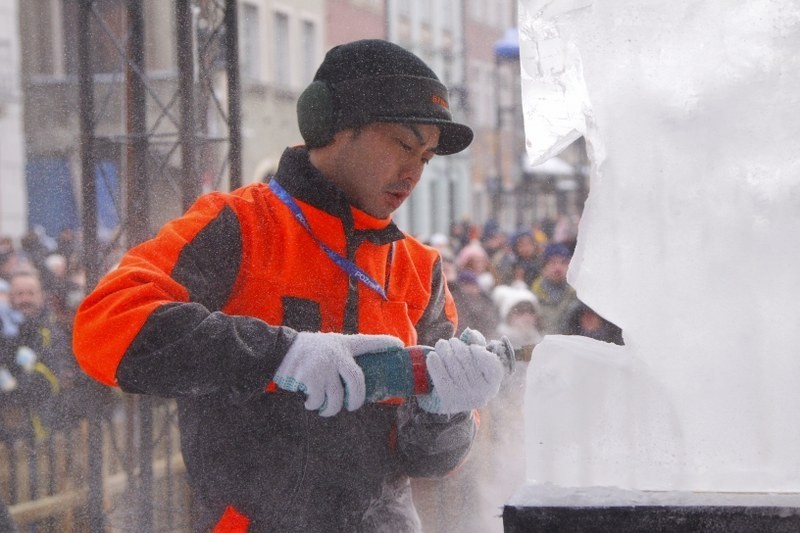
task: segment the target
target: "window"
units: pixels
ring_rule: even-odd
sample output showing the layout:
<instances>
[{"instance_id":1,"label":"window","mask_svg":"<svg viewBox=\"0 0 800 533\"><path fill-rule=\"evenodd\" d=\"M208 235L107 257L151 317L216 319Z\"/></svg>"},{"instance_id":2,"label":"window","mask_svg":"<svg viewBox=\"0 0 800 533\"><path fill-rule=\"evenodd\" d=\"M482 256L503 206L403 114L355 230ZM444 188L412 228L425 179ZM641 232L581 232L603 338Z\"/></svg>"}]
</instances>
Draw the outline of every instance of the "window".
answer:
<instances>
[{"instance_id":1,"label":"window","mask_svg":"<svg viewBox=\"0 0 800 533\"><path fill-rule=\"evenodd\" d=\"M273 72L274 76L274 83L279 86L287 87L291 85L289 26L289 18L287 14L279 12L275 12L273 20L274 20L274 44L273 48L274 52L274 68Z\"/></svg>"},{"instance_id":2,"label":"window","mask_svg":"<svg viewBox=\"0 0 800 533\"><path fill-rule=\"evenodd\" d=\"M127 37L126 4L121 0L94 0L92 5L98 16L90 15L91 35L91 64L93 74L118 73L124 72L125 66L124 48ZM65 69L68 74L76 74L78 69L78 2L64 0L63 7L63 15L65 46Z\"/></svg>"},{"instance_id":3,"label":"window","mask_svg":"<svg viewBox=\"0 0 800 533\"><path fill-rule=\"evenodd\" d=\"M259 17L258 6L246 3L242 5L241 25L242 29L241 70L243 78L254 80L259 80L261 76L260 66L259 24L258 15Z\"/></svg>"},{"instance_id":4,"label":"window","mask_svg":"<svg viewBox=\"0 0 800 533\"><path fill-rule=\"evenodd\" d=\"M310 83L313 79L316 70L317 62L316 54L317 44L317 32L315 22L306 20L302 24L302 81L304 85Z\"/></svg>"}]
</instances>

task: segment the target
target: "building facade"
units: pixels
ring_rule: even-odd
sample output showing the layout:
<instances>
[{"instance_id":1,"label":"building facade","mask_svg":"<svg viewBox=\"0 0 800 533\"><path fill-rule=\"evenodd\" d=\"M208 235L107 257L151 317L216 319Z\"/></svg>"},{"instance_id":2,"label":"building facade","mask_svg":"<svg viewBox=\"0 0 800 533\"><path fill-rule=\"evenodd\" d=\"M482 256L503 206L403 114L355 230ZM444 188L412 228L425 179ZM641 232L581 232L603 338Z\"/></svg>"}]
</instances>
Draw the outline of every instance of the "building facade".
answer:
<instances>
[{"instance_id":1,"label":"building facade","mask_svg":"<svg viewBox=\"0 0 800 533\"><path fill-rule=\"evenodd\" d=\"M241 90L242 182L264 180L274 172L283 149L302 142L296 123L296 101L330 47L359 38L386 38L411 50L428 62L450 89L453 118L471 125L476 135L471 148L457 155L434 159L414 194L395 216L400 227L422 238L449 231L451 224L466 220L479 225L493 217L509 230L530 215L519 198L526 193L518 61L498 57L496 46L516 24L516 0L239 0L238 23ZM27 0L19 3L19 16L3 17L3 21L18 20L22 46L21 76L24 99L24 163L14 194L35 193L30 209L58 204L59 220L48 220L51 235L59 225L77 225L80 197L78 190L80 163L77 69L76 1L72 0ZM114 36L124 42L126 0L93 0L95 14L104 21L103 31L95 29L92 46L98 114L97 131L102 140L106 170L97 181L107 198L103 205L119 205L125 195L125 164L123 153L126 109L124 63ZM179 112L173 98L178 84L175 1L142 0L145 31L145 68L148 81L147 119L151 132L164 137L173 135L168 118ZM173 177L179 164L179 153L165 144L149 185L156 226L179 210ZM214 110L226 111L227 77L221 67L211 75L211 96L198 108L204 134L210 139L222 137L224 126ZM205 188L225 187L226 169L215 149L209 149L198 170ZM194 48L199 47L210 20L204 5L221 4L210 0L192 0ZM1 220L26 218L11 208L26 203L2 191ZM119 220L110 214L103 219L109 227ZM0 40L0 55L9 46ZM12 0L1 0L4 5L16 5Z\"/></svg>"},{"instance_id":2,"label":"building facade","mask_svg":"<svg viewBox=\"0 0 800 533\"><path fill-rule=\"evenodd\" d=\"M242 94L243 177L245 182L267 179L276 169L281 154L286 147L302 143L296 120L296 101L300 94L312 79L325 50L326 37L325 2L321 0L246 0L239 3L240 55Z\"/></svg>"},{"instance_id":3,"label":"building facade","mask_svg":"<svg viewBox=\"0 0 800 533\"><path fill-rule=\"evenodd\" d=\"M51 236L64 226L77 227L80 198L80 121L78 101L78 2L71 0L29 0L20 5L19 27L23 36L22 74L25 86L25 138L27 142L27 191L36 192L28 206L34 213L44 205L51 208L43 217ZM295 115L295 100L312 76L325 48L324 0L243 0L238 3L238 27L243 183L266 178L275 168L284 148L301 142ZM95 133L100 159L97 180L101 236L119 224L126 195L126 147L132 140L127 131L126 116L131 105L126 93L127 2L123 0L92 0L91 34L91 60L95 89ZM150 145L149 190L151 225L154 229L181 211L178 177L181 157L175 143L180 125L177 26L176 2L142 0L147 133ZM224 3L210 0L191 1L190 42L195 75L196 124L200 153L196 171L202 190L227 187L227 169L224 158L225 116L228 110L224 39L224 30L220 30Z\"/></svg>"},{"instance_id":4,"label":"building facade","mask_svg":"<svg viewBox=\"0 0 800 533\"><path fill-rule=\"evenodd\" d=\"M25 155L23 129L23 103L21 83L20 48L17 0L0 0L0 236L9 236L17 238L23 234L27 227L27 211L25 207L27 199L25 183Z\"/></svg>"}]
</instances>

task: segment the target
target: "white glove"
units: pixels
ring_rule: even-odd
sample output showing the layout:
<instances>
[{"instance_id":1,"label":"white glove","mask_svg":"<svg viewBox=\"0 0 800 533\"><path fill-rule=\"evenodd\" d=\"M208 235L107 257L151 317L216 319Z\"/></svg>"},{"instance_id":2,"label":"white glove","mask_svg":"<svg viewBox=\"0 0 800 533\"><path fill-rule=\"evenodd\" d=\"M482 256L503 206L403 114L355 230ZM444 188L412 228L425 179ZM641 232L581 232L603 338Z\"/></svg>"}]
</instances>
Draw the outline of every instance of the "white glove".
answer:
<instances>
[{"instance_id":1,"label":"white glove","mask_svg":"<svg viewBox=\"0 0 800 533\"><path fill-rule=\"evenodd\" d=\"M482 334L473 330L465 330L460 339L456 338L438 340L434 350L426 355L427 372L430 378L433 388L430 394L418 396L418 403L426 411L438 414L452 414L482 407L488 403L497 393L505 374L503 366L498 356L488 351L485 346L486 341Z\"/></svg>"},{"instance_id":2,"label":"white glove","mask_svg":"<svg viewBox=\"0 0 800 533\"><path fill-rule=\"evenodd\" d=\"M344 405L351 412L361 407L365 400L366 387L363 373L353 357L366 353L380 351L392 347L402 347L403 343L400 339L389 335L347 335L335 333L319 333L301 332L296 337L283 359L273 379L277 386L288 391L295 392L299 391L306 394L305 408L309 410L319 410L320 416L332 416L338 413Z\"/></svg>"}]
</instances>

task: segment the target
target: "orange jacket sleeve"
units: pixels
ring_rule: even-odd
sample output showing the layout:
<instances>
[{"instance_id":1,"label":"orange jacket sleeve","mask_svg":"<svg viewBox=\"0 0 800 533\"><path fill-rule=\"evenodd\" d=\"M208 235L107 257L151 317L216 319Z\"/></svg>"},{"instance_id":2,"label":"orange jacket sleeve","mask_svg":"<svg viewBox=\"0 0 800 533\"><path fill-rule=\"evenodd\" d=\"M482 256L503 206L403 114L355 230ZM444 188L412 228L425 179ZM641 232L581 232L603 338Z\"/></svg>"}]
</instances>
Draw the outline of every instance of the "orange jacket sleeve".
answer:
<instances>
[{"instance_id":1,"label":"orange jacket sleeve","mask_svg":"<svg viewBox=\"0 0 800 533\"><path fill-rule=\"evenodd\" d=\"M267 383L293 338L294 331L269 325L257 318L227 315L220 312L239 274L242 251L241 228L232 204L225 195L214 193L203 197L183 216L165 225L156 237L131 249L116 268L105 276L79 307L75 321L73 347L80 366L90 375L107 385L118 385L126 391L148 393L169 397L207 393L224 389L260 390Z\"/></svg>"}]
</instances>

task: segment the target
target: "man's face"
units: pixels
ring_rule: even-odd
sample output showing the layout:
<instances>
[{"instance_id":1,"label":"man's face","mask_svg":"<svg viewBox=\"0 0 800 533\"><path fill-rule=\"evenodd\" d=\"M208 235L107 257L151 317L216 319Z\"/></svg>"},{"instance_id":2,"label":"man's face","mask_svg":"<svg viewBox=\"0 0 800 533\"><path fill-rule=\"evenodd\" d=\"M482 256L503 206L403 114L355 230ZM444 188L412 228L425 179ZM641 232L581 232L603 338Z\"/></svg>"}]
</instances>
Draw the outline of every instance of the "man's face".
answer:
<instances>
[{"instance_id":1,"label":"man's face","mask_svg":"<svg viewBox=\"0 0 800 533\"><path fill-rule=\"evenodd\" d=\"M391 215L409 196L420 179L425 166L433 156L438 143L440 131L437 126L421 124L371 123L357 131L347 130L338 133L334 142L340 143L334 157L333 175L329 176L344 191L355 206L376 218L385 218Z\"/></svg>"},{"instance_id":2,"label":"man's face","mask_svg":"<svg viewBox=\"0 0 800 533\"><path fill-rule=\"evenodd\" d=\"M537 244L533 238L533 237L526 235L520 237L516 244L516 251L518 256L525 258L529 258L534 257L537 251Z\"/></svg>"},{"instance_id":3,"label":"man's face","mask_svg":"<svg viewBox=\"0 0 800 533\"><path fill-rule=\"evenodd\" d=\"M23 275L19 275L12 278L10 285L10 302L12 307L22 313L27 319L35 316L42 310L44 303L44 297L40 282L35 276Z\"/></svg>"},{"instance_id":4,"label":"man's face","mask_svg":"<svg viewBox=\"0 0 800 533\"><path fill-rule=\"evenodd\" d=\"M562 256L556 255L549 258L542 268L542 276L552 283L558 284L562 284L566 283L566 277L569 264L569 258Z\"/></svg>"}]
</instances>

